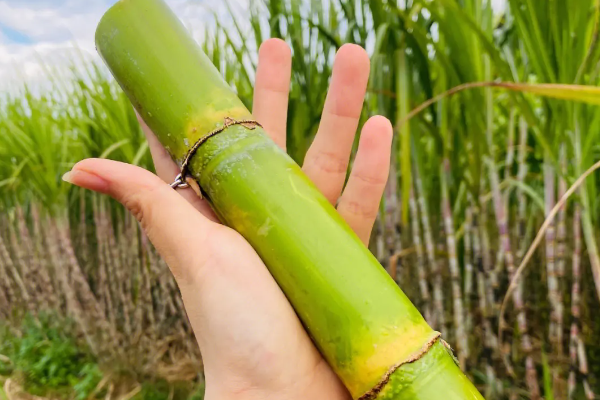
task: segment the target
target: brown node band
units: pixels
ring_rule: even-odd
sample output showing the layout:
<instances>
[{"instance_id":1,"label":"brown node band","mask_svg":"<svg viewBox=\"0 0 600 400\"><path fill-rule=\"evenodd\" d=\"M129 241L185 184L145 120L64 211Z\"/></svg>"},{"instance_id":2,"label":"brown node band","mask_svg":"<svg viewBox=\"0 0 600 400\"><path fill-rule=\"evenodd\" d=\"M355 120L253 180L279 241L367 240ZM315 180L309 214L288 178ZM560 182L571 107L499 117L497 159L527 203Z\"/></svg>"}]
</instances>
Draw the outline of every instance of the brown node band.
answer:
<instances>
[{"instance_id":1,"label":"brown node band","mask_svg":"<svg viewBox=\"0 0 600 400\"><path fill-rule=\"evenodd\" d=\"M385 374L376 386L363 395L358 398L358 400L374 400L383 389L390 379L392 374L404 365L416 362L426 355L431 348L441 339L441 332L434 332L433 336L417 351L412 354L406 359L392 366Z\"/></svg>"},{"instance_id":2,"label":"brown node band","mask_svg":"<svg viewBox=\"0 0 600 400\"><path fill-rule=\"evenodd\" d=\"M219 127L200 138L194 144L188 151L181 166L181 173L176 177L174 182L170 186L174 189L190 187L187 181L189 173L188 169L192 158L201 146L210 138L224 131L228 128L235 125L240 125L250 130L254 130L257 127L263 127L260 123L254 120L247 119L241 120L236 120L229 117L225 117L223 126ZM202 197L201 192L200 195Z\"/></svg>"}]
</instances>

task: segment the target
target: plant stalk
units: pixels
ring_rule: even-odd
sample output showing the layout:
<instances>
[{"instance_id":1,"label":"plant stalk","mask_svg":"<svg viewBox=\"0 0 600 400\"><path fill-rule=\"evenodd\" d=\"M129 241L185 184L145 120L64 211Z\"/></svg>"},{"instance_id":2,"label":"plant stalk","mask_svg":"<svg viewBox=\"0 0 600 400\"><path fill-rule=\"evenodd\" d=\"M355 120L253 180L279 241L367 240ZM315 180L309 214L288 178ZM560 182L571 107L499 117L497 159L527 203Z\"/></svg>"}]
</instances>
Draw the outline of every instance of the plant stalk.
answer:
<instances>
[{"instance_id":1,"label":"plant stalk","mask_svg":"<svg viewBox=\"0 0 600 400\"><path fill-rule=\"evenodd\" d=\"M240 125L234 125L206 141L192 157L189 170L204 192L221 221L238 231L254 247L285 294L320 351L355 399L482 399L481 395L460 371L449 352L413 305L327 200L304 174L299 166L272 141L259 126L252 130ZM103 16L96 34L97 49L139 113L177 163L181 165L189 150L201 137L224 124L226 118L251 119L250 113L164 2L160 0L120 0Z\"/></svg>"}]
</instances>

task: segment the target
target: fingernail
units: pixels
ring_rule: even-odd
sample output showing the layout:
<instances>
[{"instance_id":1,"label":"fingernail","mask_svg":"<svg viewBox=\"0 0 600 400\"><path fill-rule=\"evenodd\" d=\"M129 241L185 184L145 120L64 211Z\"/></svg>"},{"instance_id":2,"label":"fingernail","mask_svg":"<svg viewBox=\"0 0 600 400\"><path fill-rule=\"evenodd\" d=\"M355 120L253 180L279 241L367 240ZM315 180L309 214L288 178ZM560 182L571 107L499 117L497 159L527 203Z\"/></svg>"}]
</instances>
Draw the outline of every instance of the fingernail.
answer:
<instances>
[{"instance_id":1,"label":"fingernail","mask_svg":"<svg viewBox=\"0 0 600 400\"><path fill-rule=\"evenodd\" d=\"M72 171L67 171L62 177L62 179L63 181L68 183L73 184L72 177L73 174Z\"/></svg>"},{"instance_id":2,"label":"fingernail","mask_svg":"<svg viewBox=\"0 0 600 400\"><path fill-rule=\"evenodd\" d=\"M92 190L97 192L106 193L109 188L109 183L105 180L99 176L94 173L83 170L78 169L74 169L66 173L62 176L62 180L73 185Z\"/></svg>"}]
</instances>

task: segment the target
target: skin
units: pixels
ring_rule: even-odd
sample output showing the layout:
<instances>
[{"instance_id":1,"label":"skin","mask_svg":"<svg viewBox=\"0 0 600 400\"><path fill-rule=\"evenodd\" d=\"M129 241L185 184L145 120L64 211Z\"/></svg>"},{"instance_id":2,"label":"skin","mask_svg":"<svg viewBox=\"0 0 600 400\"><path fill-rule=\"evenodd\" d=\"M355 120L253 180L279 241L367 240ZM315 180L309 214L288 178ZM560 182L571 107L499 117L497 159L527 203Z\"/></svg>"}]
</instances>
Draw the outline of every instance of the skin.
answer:
<instances>
[{"instance_id":1,"label":"skin","mask_svg":"<svg viewBox=\"0 0 600 400\"><path fill-rule=\"evenodd\" d=\"M180 170L149 129L143 125L158 175L134 166L109 160L91 159L80 161L63 179L78 186L109 195L119 201L138 219L149 238L168 264L178 283L188 315L202 353L206 379L206 399L211 400L234 399L312 399L345 400L351 397L313 345L289 303L259 257L241 235L220 223L206 201L202 200L190 189L174 191L168 185ZM357 153L348 182L344 183L369 77L369 59L364 49L355 45L345 45L338 51L319 130L306 156L303 169L363 241L368 242L388 176L393 129L389 121L381 116L372 117L363 126ZM285 149L287 111L292 59L289 47L282 40L270 39L260 47L253 107L253 114L277 144Z\"/></svg>"}]
</instances>

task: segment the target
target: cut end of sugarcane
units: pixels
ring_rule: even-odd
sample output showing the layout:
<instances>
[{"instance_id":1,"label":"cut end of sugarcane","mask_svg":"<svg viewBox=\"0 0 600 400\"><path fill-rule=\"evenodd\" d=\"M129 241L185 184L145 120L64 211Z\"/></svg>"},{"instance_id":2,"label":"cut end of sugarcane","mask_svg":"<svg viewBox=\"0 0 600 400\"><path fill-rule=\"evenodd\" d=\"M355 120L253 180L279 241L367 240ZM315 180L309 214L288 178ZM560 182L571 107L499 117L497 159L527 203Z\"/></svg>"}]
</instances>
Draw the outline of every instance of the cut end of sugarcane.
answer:
<instances>
[{"instance_id":1,"label":"cut end of sugarcane","mask_svg":"<svg viewBox=\"0 0 600 400\"><path fill-rule=\"evenodd\" d=\"M441 338L441 332L434 331L430 339L419 350L412 354L406 359L392 366L382 378L378 384L362 396L360 396L358 400L373 400L377 399L380 393L385 389L393 374L399 370L403 365L414 363L422 359Z\"/></svg>"}]
</instances>

